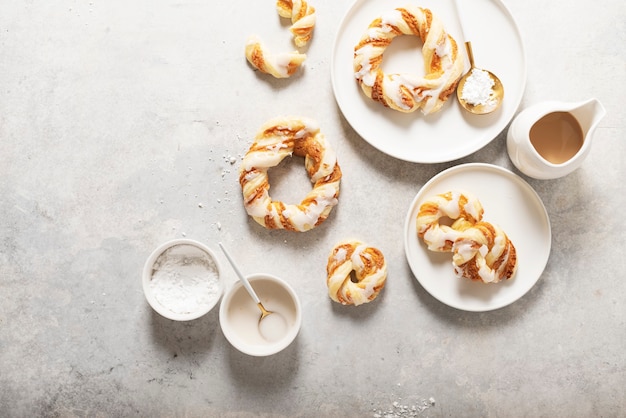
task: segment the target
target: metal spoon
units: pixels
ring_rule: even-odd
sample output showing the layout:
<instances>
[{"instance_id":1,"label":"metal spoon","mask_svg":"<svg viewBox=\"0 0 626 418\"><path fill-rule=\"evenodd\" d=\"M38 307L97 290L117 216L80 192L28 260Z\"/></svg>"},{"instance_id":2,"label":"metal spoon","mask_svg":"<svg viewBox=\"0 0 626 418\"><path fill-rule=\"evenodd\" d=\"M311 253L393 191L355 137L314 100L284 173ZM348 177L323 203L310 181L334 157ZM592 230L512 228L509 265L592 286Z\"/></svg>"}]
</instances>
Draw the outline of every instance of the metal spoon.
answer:
<instances>
[{"instance_id":1,"label":"metal spoon","mask_svg":"<svg viewBox=\"0 0 626 418\"><path fill-rule=\"evenodd\" d=\"M259 331L262 337L267 341L271 343L280 340L287 332L287 322L283 315L266 309L263 305L247 278L241 273L234 261L220 241L218 244L228 260L236 274L253 300L254 300L261 312L261 315L258 322Z\"/></svg>"},{"instance_id":2,"label":"metal spoon","mask_svg":"<svg viewBox=\"0 0 626 418\"><path fill-rule=\"evenodd\" d=\"M242 283L249 294L255 302L261 311L261 316L259 319L259 323L265 318L269 315L275 313L272 311L270 311L265 308L248 280L240 271L234 261L220 241L218 244L228 260L236 274Z\"/></svg>"},{"instance_id":3,"label":"metal spoon","mask_svg":"<svg viewBox=\"0 0 626 418\"><path fill-rule=\"evenodd\" d=\"M502 84L498 77L489 71L481 69L477 69L474 64L474 58L470 41L466 41L465 45L470 65L470 69L460 80L457 86L457 99L462 107L471 113L480 115L490 113L494 111L501 105L504 94L504 89ZM474 69L487 73L488 77L494 82L488 99L479 103L473 103L464 98L463 92L466 82L471 75ZM455 0L455 3L461 24L461 30L464 33L459 4L458 0Z\"/></svg>"}]
</instances>

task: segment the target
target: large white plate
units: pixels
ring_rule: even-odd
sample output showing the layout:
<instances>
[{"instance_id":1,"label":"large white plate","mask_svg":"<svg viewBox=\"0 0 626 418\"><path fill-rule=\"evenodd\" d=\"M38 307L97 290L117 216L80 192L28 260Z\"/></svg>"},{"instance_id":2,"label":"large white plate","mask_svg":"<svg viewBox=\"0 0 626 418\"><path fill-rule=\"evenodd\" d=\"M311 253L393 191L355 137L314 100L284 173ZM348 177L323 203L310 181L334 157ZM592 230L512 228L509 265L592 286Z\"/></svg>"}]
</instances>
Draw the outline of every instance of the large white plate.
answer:
<instances>
[{"instance_id":1,"label":"large white plate","mask_svg":"<svg viewBox=\"0 0 626 418\"><path fill-rule=\"evenodd\" d=\"M515 174L503 168L493 165L476 163L456 166L446 170L433 177L420 189L409 208L405 224L405 250L407 259L413 273L423 288L440 301L454 308L469 311L489 311L509 305L520 298L532 288L542 274L550 254L551 244L551 230L547 212L539 196L525 181ZM431 196L452 190L466 191L475 195L480 201L484 209L483 220L500 225L515 246L518 258L518 268L514 277L505 282L488 284L455 277L453 269L451 253L439 253L428 250L422 240L417 236L416 219L420 207L424 200Z\"/></svg>"},{"instance_id":2,"label":"large white plate","mask_svg":"<svg viewBox=\"0 0 626 418\"><path fill-rule=\"evenodd\" d=\"M523 42L516 24L508 9L498 0L475 0L464 2L463 13L464 31L472 45L476 65L494 72L502 81L505 91L503 103L500 109L490 115L473 115L463 110L453 94L438 113L426 116L419 111L408 114L389 109L365 96L355 80L353 66L354 47L374 19L387 11L407 4L411 0L357 0L346 13L336 35L331 66L332 85L336 100L345 118L360 136L382 152L403 160L421 163L434 163L451 161L468 155L486 145L503 131L514 115L521 101L526 81L526 63ZM415 36L401 36L394 39L385 52L383 68L386 72L412 72L423 75L423 61L421 53L421 42ZM456 40L460 51L465 55L465 41L453 0L421 0L413 3L429 9L442 20L445 28ZM470 64L466 58L466 70Z\"/></svg>"}]
</instances>

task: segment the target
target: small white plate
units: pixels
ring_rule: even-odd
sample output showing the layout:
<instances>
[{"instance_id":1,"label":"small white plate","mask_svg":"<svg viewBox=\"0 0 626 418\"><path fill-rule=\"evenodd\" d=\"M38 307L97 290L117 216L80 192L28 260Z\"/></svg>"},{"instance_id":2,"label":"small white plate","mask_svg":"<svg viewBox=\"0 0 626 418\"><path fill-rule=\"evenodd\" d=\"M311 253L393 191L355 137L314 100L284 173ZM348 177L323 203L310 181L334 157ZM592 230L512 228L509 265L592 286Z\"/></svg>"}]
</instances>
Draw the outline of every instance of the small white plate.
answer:
<instances>
[{"instance_id":1,"label":"small white plate","mask_svg":"<svg viewBox=\"0 0 626 418\"><path fill-rule=\"evenodd\" d=\"M452 307L467 311L486 311L498 309L513 303L527 293L539 279L548 261L551 247L551 228L547 212L540 198L531 186L514 173L494 165L474 163L455 166L436 175L420 189L410 206L405 223L405 252L410 267L419 283L435 298ZM468 191L479 199L484 209L483 220L499 225L509 237L515 246L518 259L518 267L515 276L505 282L488 284L455 277L451 253L431 252L417 235L416 218L423 201L431 196L452 190Z\"/></svg>"},{"instance_id":2,"label":"small white plate","mask_svg":"<svg viewBox=\"0 0 626 418\"><path fill-rule=\"evenodd\" d=\"M440 111L430 115L423 115L420 110L407 114L387 108L364 95L355 78L353 67L354 48L372 21L386 11L406 5L407 0L356 0L346 13L337 32L332 54L331 73L333 89L336 100L346 120L361 137L377 149L396 158L417 163L435 163L451 161L473 153L493 140L503 130L513 117L521 101L526 81L526 63L523 42L515 21L506 7L498 0L472 0L471 7L463 6L465 35L472 45L476 66L493 71L501 80L505 90L504 100L500 109L489 115L473 115L463 110L456 100L456 94L451 95ZM387 72L407 72L423 73L422 45L418 38L413 36L400 36L395 39L384 53L383 69ZM441 19L447 32L456 40L460 52L465 56L465 42L453 0L440 1L422 0L420 6L429 9ZM466 71L470 63L466 58Z\"/></svg>"}]
</instances>

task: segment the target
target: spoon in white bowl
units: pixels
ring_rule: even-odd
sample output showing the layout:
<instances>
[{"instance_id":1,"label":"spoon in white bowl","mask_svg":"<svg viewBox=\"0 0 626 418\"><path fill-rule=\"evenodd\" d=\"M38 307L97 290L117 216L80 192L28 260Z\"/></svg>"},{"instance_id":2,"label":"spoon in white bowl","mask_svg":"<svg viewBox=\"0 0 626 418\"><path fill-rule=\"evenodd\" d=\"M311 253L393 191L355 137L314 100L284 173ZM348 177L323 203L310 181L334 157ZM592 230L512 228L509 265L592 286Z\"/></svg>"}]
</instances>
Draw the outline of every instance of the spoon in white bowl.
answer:
<instances>
[{"instance_id":1,"label":"spoon in white bowl","mask_svg":"<svg viewBox=\"0 0 626 418\"><path fill-rule=\"evenodd\" d=\"M260 333L263 338L270 342L276 341L286 334L287 326L285 318L279 313L267 310L262 303L247 278L243 275L230 255L221 242L218 243L218 244L244 287L254 301L261 312L258 324Z\"/></svg>"}]
</instances>

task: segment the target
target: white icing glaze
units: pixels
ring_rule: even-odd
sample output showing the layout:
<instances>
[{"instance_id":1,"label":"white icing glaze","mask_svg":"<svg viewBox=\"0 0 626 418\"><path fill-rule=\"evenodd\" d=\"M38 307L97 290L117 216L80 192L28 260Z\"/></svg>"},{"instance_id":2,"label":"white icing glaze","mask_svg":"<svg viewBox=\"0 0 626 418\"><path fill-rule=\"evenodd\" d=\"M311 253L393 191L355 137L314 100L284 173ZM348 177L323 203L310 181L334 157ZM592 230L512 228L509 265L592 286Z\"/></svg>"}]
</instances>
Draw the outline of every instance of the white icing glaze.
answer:
<instances>
[{"instance_id":1,"label":"white icing glaze","mask_svg":"<svg viewBox=\"0 0 626 418\"><path fill-rule=\"evenodd\" d=\"M338 202L339 184L341 176L340 172L335 172L337 165L336 155L319 130L319 125L311 119L279 118L270 121L263 125L248 153L244 156L240 169L240 176L246 211L259 223L270 228L282 228L306 231L313 228L327 217L330 211ZM268 169L277 165L287 156L292 154L297 141L307 141L300 143L307 149L315 150L314 155L305 154L305 167L314 185L300 204L285 204L281 202L273 202L269 194Z\"/></svg>"},{"instance_id":2,"label":"white icing glaze","mask_svg":"<svg viewBox=\"0 0 626 418\"><path fill-rule=\"evenodd\" d=\"M445 246L447 242L454 242L461 237L461 233L454 229L444 225L433 226L428 229L424 235L424 240L427 244L429 250L435 251L439 251Z\"/></svg>"},{"instance_id":3,"label":"white icing glaze","mask_svg":"<svg viewBox=\"0 0 626 418\"><path fill-rule=\"evenodd\" d=\"M341 247L335 252L334 256L335 262L336 260L339 264L340 263L346 260L347 254L347 252L345 248Z\"/></svg>"},{"instance_id":4,"label":"white icing glaze","mask_svg":"<svg viewBox=\"0 0 626 418\"><path fill-rule=\"evenodd\" d=\"M384 30L388 32L393 29L388 26L393 26L398 27L403 20L402 17L402 13L396 9L392 9L394 10L389 10L385 12L381 15L381 22Z\"/></svg>"},{"instance_id":5,"label":"white icing glaze","mask_svg":"<svg viewBox=\"0 0 626 418\"><path fill-rule=\"evenodd\" d=\"M329 266L332 261L334 270L331 276L327 279L329 290L329 294L333 300L343 303L358 305L368 302L375 297L375 293L383 286L387 275L387 268L383 256L382 263L379 267L373 259L374 256L368 252L368 246L358 241L347 241L337 245L333 251L333 255L329 261ZM353 282L350 276L353 270L360 281ZM348 252L346 245L352 247L352 252L350 257L347 256ZM368 266L374 269L368 270ZM366 263L365 260L372 263Z\"/></svg>"},{"instance_id":6,"label":"white icing glaze","mask_svg":"<svg viewBox=\"0 0 626 418\"><path fill-rule=\"evenodd\" d=\"M488 247L488 239L479 228L470 228L465 231L462 238L455 242L453 249L453 264L455 267L455 274L459 277L463 277L466 263L474 263L479 279L486 283L498 282L504 278L509 268L510 253L509 242L506 235L499 226L492 224L495 234L493 241L492 246ZM496 262L500 263L497 269L492 268Z\"/></svg>"},{"instance_id":7,"label":"white icing glaze","mask_svg":"<svg viewBox=\"0 0 626 418\"><path fill-rule=\"evenodd\" d=\"M277 78L286 78L290 76L289 70L301 65L306 58L306 54L302 54L297 51L276 54L272 53L256 35L251 35L246 42L246 58L254 67L261 71L272 75ZM258 60L259 53L262 57L262 61Z\"/></svg>"},{"instance_id":8,"label":"white icing glaze","mask_svg":"<svg viewBox=\"0 0 626 418\"><path fill-rule=\"evenodd\" d=\"M453 260L454 264L461 265L467 262L473 258L476 254L476 250L471 240L464 239L460 239L454 243L453 250L454 251Z\"/></svg>"},{"instance_id":9,"label":"white icing glaze","mask_svg":"<svg viewBox=\"0 0 626 418\"><path fill-rule=\"evenodd\" d=\"M355 72L355 78L361 79L364 84L370 87L374 85L375 79L375 74L372 70L372 67L370 59L373 54L374 47L370 44L367 44L355 51L356 56L354 60L359 60L361 67L359 71Z\"/></svg>"},{"instance_id":10,"label":"white icing glaze","mask_svg":"<svg viewBox=\"0 0 626 418\"><path fill-rule=\"evenodd\" d=\"M404 73L396 74L383 74L381 88L387 104L391 104L395 108L407 111L414 110L416 105L411 103L421 103L422 112L426 114L431 113L440 103L439 99L445 88L446 89L459 78L463 69L462 60L454 57L452 44L450 38L444 30L441 21L433 16L428 33L441 34L426 37L422 50L425 55L431 51L439 57L442 71L435 77L427 77ZM378 70L374 69L372 63L378 60L382 55L385 48L374 45L371 41L392 39L397 35L389 33L395 28L405 34L412 34L412 30L403 19L402 13L396 9L384 12L380 17L381 25L369 27L361 39L365 44L355 50L354 65L356 79L369 88L374 87ZM404 8L414 16L421 15L418 7L409 5ZM427 72L429 64L425 62Z\"/></svg>"},{"instance_id":11,"label":"white icing glaze","mask_svg":"<svg viewBox=\"0 0 626 418\"><path fill-rule=\"evenodd\" d=\"M480 219L482 215L481 210L482 212L482 206L479 205L475 199L468 199L467 203L465 204L463 208L465 212L469 214L475 221Z\"/></svg>"},{"instance_id":12,"label":"white icing glaze","mask_svg":"<svg viewBox=\"0 0 626 418\"><path fill-rule=\"evenodd\" d=\"M336 154L334 150L327 146L325 137L321 134L318 134L318 140L326 150L322 157L322 159L318 169L311 177L311 182L316 183L320 180L332 174L337 163Z\"/></svg>"},{"instance_id":13,"label":"white icing glaze","mask_svg":"<svg viewBox=\"0 0 626 418\"><path fill-rule=\"evenodd\" d=\"M356 247L356 248L353 252L351 257L351 261L354 269L358 271L362 271L363 270L365 266L361 258L361 256L366 249L366 246L362 245L360 245Z\"/></svg>"}]
</instances>

